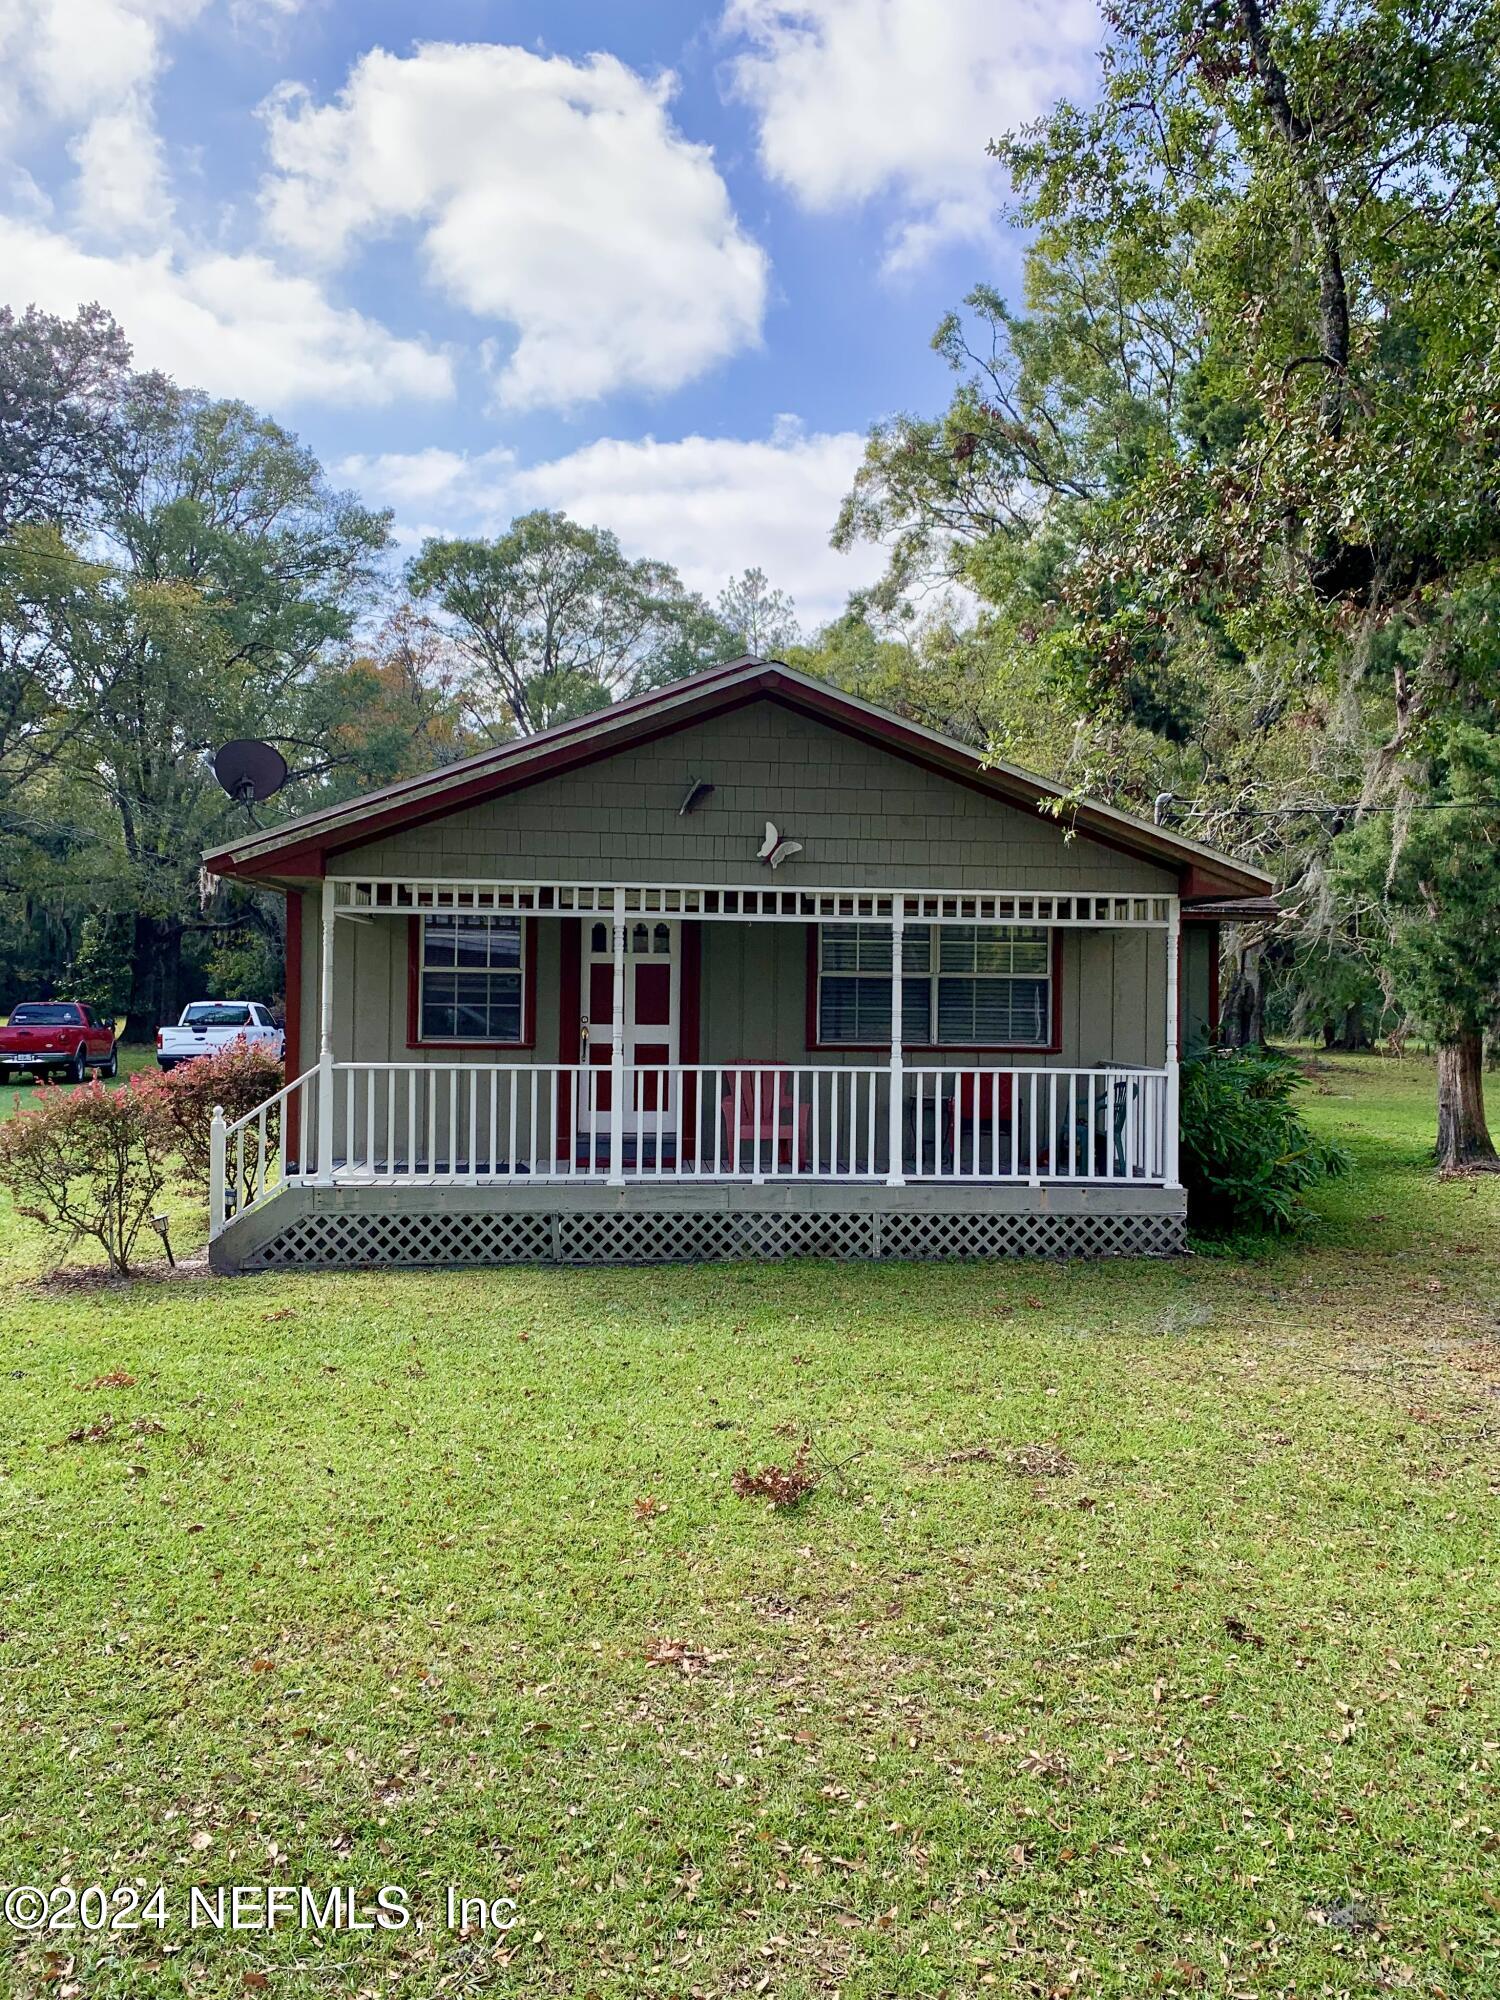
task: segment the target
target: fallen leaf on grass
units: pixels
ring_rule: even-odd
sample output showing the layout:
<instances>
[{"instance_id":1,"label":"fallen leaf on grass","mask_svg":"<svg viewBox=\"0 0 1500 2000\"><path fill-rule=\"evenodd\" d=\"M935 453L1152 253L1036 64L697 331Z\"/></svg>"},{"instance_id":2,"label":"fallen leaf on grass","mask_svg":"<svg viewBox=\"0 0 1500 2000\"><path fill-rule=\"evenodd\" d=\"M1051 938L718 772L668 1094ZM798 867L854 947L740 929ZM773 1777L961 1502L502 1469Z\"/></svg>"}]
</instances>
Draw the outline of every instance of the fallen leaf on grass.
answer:
<instances>
[{"instance_id":1,"label":"fallen leaf on grass","mask_svg":"<svg viewBox=\"0 0 1500 2000\"><path fill-rule=\"evenodd\" d=\"M1258 1650L1263 1650L1267 1642L1263 1635L1252 1629L1245 1621L1235 1614L1228 1614L1224 1620L1224 1628L1231 1640L1238 1644L1247 1644Z\"/></svg>"},{"instance_id":2,"label":"fallen leaf on grass","mask_svg":"<svg viewBox=\"0 0 1500 2000\"><path fill-rule=\"evenodd\" d=\"M115 1421L112 1415L107 1412L92 1424L68 1434L66 1442L70 1444L80 1444L99 1443L108 1439L115 1428Z\"/></svg>"},{"instance_id":3,"label":"fallen leaf on grass","mask_svg":"<svg viewBox=\"0 0 1500 2000\"><path fill-rule=\"evenodd\" d=\"M1031 1752L1022 1760L1019 1769L1022 1774L1058 1783L1068 1783L1072 1775L1069 1767L1061 1757L1047 1753Z\"/></svg>"},{"instance_id":4,"label":"fallen leaf on grass","mask_svg":"<svg viewBox=\"0 0 1500 2000\"><path fill-rule=\"evenodd\" d=\"M701 1650L677 1640L663 1639L654 1642L643 1657L647 1668L677 1667L684 1675L691 1676L702 1672L709 1663L709 1656Z\"/></svg>"},{"instance_id":5,"label":"fallen leaf on grass","mask_svg":"<svg viewBox=\"0 0 1500 2000\"><path fill-rule=\"evenodd\" d=\"M774 1509L782 1511L792 1509L817 1489L821 1477L810 1465L810 1440L806 1439L788 1464L769 1463L754 1471L747 1466L740 1467L734 1474L731 1482L733 1492L742 1499L766 1499Z\"/></svg>"},{"instance_id":6,"label":"fallen leaf on grass","mask_svg":"<svg viewBox=\"0 0 1500 2000\"><path fill-rule=\"evenodd\" d=\"M645 1495L633 1501L632 1510L634 1517L639 1520L649 1520L666 1512L665 1505L655 1495Z\"/></svg>"},{"instance_id":7,"label":"fallen leaf on grass","mask_svg":"<svg viewBox=\"0 0 1500 2000\"><path fill-rule=\"evenodd\" d=\"M214 1844L212 1834L203 1830L196 1832L191 1836L189 1844L194 1851L200 1853L205 1851Z\"/></svg>"},{"instance_id":8,"label":"fallen leaf on grass","mask_svg":"<svg viewBox=\"0 0 1500 2000\"><path fill-rule=\"evenodd\" d=\"M1016 1448L1009 1453L1007 1462L1013 1472L1026 1477L1066 1477L1079 1470L1076 1461L1066 1452L1055 1446L1037 1444Z\"/></svg>"},{"instance_id":9,"label":"fallen leaf on grass","mask_svg":"<svg viewBox=\"0 0 1500 2000\"><path fill-rule=\"evenodd\" d=\"M137 1378L123 1369L116 1369L96 1377L88 1385L91 1390L98 1390L108 1388L122 1388L135 1386Z\"/></svg>"}]
</instances>

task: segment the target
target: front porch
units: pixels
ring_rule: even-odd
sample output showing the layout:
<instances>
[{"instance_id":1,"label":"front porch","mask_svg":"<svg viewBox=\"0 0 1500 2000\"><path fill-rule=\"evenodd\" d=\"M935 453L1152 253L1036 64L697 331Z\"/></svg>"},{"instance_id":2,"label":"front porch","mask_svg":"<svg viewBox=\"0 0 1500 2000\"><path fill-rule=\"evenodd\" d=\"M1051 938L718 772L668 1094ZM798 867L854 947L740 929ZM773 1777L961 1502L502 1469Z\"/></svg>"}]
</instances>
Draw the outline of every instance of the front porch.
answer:
<instances>
[{"instance_id":1,"label":"front porch","mask_svg":"<svg viewBox=\"0 0 1500 2000\"><path fill-rule=\"evenodd\" d=\"M464 882L342 877L322 885L318 1061L250 1115L214 1125L210 1252L221 1269L285 1262L643 1261L765 1255L914 1256L1139 1252L1181 1248L1183 1203L1177 1172L1177 901L1167 895L692 887L678 885ZM504 924L508 964L536 963L535 925L572 925L577 968L570 1000L560 985L557 1039L575 1061L455 1059L438 1040L403 1060L368 1060L336 1047L338 935L395 919L413 925L411 1020L420 1028L461 1002L463 957ZM699 926L800 926L810 936L810 968L831 964L826 994L809 969L808 1044L854 1011L884 1032L885 1052L695 1060ZM1063 936L1142 933L1160 952L1160 1063L1067 1063L1055 1017ZM965 961L1002 963L1011 939L1027 940L1029 977L1012 981L1051 1046L1039 1058L914 1049L902 1024L922 1008L921 1036L933 1040L959 1004L1021 1006L998 973L985 988L938 970ZM490 978L491 991L513 981L516 1018L537 1000L520 969Z\"/></svg>"}]
</instances>

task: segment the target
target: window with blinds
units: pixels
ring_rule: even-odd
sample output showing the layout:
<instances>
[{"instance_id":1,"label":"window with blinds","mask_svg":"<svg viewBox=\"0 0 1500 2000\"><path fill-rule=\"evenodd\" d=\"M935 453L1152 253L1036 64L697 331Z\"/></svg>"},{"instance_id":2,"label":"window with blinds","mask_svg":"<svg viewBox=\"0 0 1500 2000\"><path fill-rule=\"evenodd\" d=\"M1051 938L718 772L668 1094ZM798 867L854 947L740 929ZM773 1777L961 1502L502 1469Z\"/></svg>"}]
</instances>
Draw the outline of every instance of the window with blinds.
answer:
<instances>
[{"instance_id":1,"label":"window with blinds","mask_svg":"<svg viewBox=\"0 0 1500 2000\"><path fill-rule=\"evenodd\" d=\"M524 918L501 916L430 915L421 919L419 978L419 1033L422 1041L473 1043L520 1043L524 1016Z\"/></svg>"},{"instance_id":2,"label":"window with blinds","mask_svg":"<svg viewBox=\"0 0 1500 2000\"><path fill-rule=\"evenodd\" d=\"M907 927L903 938L903 1047L1046 1048L1051 1040L1052 980L1050 932L1044 927L923 925ZM890 1041L891 932L883 925L825 924L819 927L817 1014L819 1043L873 1045Z\"/></svg>"}]
</instances>

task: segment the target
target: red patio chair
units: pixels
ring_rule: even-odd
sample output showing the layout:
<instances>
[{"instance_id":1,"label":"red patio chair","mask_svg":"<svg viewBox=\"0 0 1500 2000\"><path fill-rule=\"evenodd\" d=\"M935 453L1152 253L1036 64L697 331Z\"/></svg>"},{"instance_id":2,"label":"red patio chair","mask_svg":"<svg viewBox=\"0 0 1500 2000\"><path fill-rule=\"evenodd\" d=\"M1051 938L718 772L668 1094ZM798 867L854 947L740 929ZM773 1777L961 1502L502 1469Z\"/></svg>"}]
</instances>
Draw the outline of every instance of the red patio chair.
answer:
<instances>
[{"instance_id":1,"label":"red patio chair","mask_svg":"<svg viewBox=\"0 0 1500 2000\"><path fill-rule=\"evenodd\" d=\"M772 1153L775 1157L772 1170L792 1170L793 1079L789 1070L757 1066L726 1072L720 1107L723 1136L723 1165L734 1171L736 1136L738 1140L740 1171L765 1172ZM797 1171L806 1171L811 1163L810 1141L811 1105L805 1094L796 1105ZM759 1082L759 1117L757 1122L757 1078Z\"/></svg>"},{"instance_id":2,"label":"red patio chair","mask_svg":"<svg viewBox=\"0 0 1500 2000\"><path fill-rule=\"evenodd\" d=\"M972 1071L959 1072L957 1091L946 1101L945 1144L948 1158L957 1166L966 1157L975 1170L982 1170L986 1163L979 1140L979 1128L997 1121L1002 1128L1009 1128L1013 1114L1013 1076L1009 1073L975 1075ZM1009 1157L1007 1152L1002 1160L1002 1169L1008 1171Z\"/></svg>"}]
</instances>

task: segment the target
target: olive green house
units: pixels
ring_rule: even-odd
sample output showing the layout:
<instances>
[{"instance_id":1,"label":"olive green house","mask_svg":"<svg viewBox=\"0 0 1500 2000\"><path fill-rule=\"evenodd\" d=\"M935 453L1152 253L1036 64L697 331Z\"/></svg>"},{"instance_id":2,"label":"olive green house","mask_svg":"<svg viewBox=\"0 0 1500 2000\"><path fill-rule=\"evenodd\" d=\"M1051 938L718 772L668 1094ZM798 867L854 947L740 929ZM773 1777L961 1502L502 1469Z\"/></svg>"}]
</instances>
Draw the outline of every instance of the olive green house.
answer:
<instances>
[{"instance_id":1,"label":"olive green house","mask_svg":"<svg viewBox=\"0 0 1500 2000\"><path fill-rule=\"evenodd\" d=\"M1086 800L772 661L744 660L237 841L205 857L209 870L282 891L287 899L287 1084L267 1105L213 1131L211 1257L215 1267L690 1260L791 1255L904 1258L1171 1253L1184 1240L1176 1114L1179 1052L1209 1030L1216 1007L1216 908L1270 891L1269 877L1164 828Z\"/></svg>"}]
</instances>

